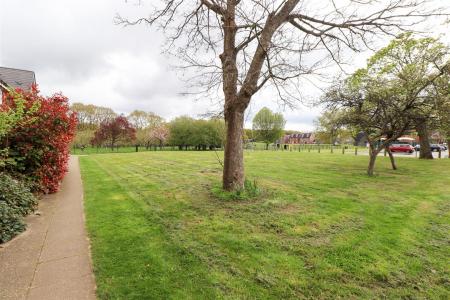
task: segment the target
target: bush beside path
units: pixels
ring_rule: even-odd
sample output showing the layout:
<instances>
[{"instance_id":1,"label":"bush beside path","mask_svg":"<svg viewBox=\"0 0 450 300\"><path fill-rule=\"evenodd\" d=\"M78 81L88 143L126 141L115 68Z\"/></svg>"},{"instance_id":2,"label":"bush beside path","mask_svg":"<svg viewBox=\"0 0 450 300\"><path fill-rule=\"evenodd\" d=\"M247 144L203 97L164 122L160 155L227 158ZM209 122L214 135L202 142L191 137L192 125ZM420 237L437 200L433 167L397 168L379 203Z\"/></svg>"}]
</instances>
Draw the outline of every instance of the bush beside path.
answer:
<instances>
[{"instance_id":1,"label":"bush beside path","mask_svg":"<svg viewBox=\"0 0 450 300\"><path fill-rule=\"evenodd\" d=\"M95 299L95 282L92 269L89 251L89 244L84 226L83 201L83 193L77 157L71 157L69 165L69 171L62 184L60 192L46 196L39 202L38 212L27 217L27 231L7 243L0 245L0 268L2 275L0 279L0 299Z\"/></svg>"}]
</instances>

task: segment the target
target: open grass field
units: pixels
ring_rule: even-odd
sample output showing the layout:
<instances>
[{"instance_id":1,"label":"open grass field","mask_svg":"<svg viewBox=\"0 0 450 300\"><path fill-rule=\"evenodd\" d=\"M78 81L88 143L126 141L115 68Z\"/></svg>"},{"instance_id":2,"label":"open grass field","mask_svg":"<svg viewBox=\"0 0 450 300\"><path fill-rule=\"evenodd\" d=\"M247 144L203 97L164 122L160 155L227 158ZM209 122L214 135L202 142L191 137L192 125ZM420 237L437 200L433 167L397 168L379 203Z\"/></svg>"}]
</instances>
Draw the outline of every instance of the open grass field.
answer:
<instances>
[{"instance_id":1,"label":"open grass field","mask_svg":"<svg viewBox=\"0 0 450 300\"><path fill-rule=\"evenodd\" d=\"M390 171L388 159L380 156L376 168L377 176L370 178L365 175L368 157L324 153L280 152L247 152L245 159L248 179L256 179L263 191L256 199L238 200L226 199L216 190L220 186L221 168L213 152L180 152L174 151L80 156L85 193L85 206L88 229L91 238L93 258L99 299L206 299L369 298L413 298L448 299L450 295L449 255L450 251L450 160L423 161L398 158L399 171Z\"/></svg>"},{"instance_id":2,"label":"open grass field","mask_svg":"<svg viewBox=\"0 0 450 300\"><path fill-rule=\"evenodd\" d=\"M119 153L127 153L136 152L136 146L123 146L115 147L113 150L109 147L92 147L90 146L82 149L75 147L71 147L71 154L76 155L104 154ZM268 146L270 151L280 151L313 152L318 152L320 147L321 152L331 152L331 145L327 144L312 144L300 145L297 144L293 145L286 145L286 150L282 144L278 149L273 145ZM144 146L138 146L138 152L153 151L179 151L177 146L163 146L162 149L159 147L153 147L147 148ZM246 149L251 150L266 150L266 145L263 143L258 142L254 143L250 143L246 144ZM344 146L333 146L333 151L336 153L341 153L342 147L346 147L346 153L354 153L355 146L351 145L346 145ZM367 147L355 147L361 152L367 152ZM195 147L190 146L187 151L195 151Z\"/></svg>"},{"instance_id":3,"label":"open grass field","mask_svg":"<svg viewBox=\"0 0 450 300\"><path fill-rule=\"evenodd\" d=\"M101 154L124 153L131 153L136 152L136 147L134 146L122 146L118 147L115 147L113 150L109 147L87 147L82 150L83 149L72 147L71 150L71 154L76 155L80 155ZM156 149L153 147L147 149L145 146L141 146L139 147L138 148L138 152L155 151L161 151L160 147L156 147ZM169 147L167 146L162 148L165 151L169 151L178 150L178 149L174 147Z\"/></svg>"}]
</instances>

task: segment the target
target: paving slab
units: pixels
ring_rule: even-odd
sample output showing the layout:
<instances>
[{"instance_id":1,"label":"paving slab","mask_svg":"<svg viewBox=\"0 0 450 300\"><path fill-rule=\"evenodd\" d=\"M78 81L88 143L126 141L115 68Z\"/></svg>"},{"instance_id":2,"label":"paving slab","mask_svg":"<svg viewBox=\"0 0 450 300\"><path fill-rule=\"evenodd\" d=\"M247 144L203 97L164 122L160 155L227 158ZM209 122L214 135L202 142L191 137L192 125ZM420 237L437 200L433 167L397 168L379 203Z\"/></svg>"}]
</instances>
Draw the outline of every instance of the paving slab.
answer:
<instances>
[{"instance_id":1,"label":"paving slab","mask_svg":"<svg viewBox=\"0 0 450 300\"><path fill-rule=\"evenodd\" d=\"M38 209L39 215L33 214L26 218L27 230L10 242L0 245L0 299L95 299L95 283L89 249L89 243L84 224L83 191L78 161L77 157L71 156L69 163L69 171L62 183L60 192L45 196L40 200Z\"/></svg>"}]
</instances>

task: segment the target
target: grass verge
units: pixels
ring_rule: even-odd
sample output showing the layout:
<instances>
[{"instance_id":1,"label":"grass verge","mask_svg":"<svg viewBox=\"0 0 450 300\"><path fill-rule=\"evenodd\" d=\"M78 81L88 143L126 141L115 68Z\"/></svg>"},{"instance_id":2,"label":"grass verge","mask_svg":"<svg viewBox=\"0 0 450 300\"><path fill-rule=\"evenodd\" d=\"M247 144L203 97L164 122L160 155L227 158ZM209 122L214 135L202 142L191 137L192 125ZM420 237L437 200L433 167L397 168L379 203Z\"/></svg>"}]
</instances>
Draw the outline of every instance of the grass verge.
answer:
<instances>
[{"instance_id":1,"label":"grass verge","mask_svg":"<svg viewBox=\"0 0 450 300\"><path fill-rule=\"evenodd\" d=\"M370 178L365 175L368 157L292 152L248 152L245 157L247 177L258 180L257 187L264 191L257 196L241 199L234 197L222 197L214 187L220 186L221 169L213 152L147 152L141 153L92 155L80 157L85 193L85 204L99 298L154 299L205 299L226 298L230 299L333 298L446 298L450 297L448 268L450 207L450 160L425 161L410 159L398 159L399 171L390 171L388 159L380 157L377 163L377 176Z\"/></svg>"}]
</instances>

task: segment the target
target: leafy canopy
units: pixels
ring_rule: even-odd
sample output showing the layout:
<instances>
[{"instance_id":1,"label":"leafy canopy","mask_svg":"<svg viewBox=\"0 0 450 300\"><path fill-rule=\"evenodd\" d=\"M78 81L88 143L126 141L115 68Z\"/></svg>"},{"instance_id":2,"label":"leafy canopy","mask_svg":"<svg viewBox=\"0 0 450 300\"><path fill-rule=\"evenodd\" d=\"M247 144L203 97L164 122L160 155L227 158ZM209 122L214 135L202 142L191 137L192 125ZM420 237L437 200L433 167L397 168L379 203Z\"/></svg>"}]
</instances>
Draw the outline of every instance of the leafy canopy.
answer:
<instances>
[{"instance_id":1,"label":"leafy canopy","mask_svg":"<svg viewBox=\"0 0 450 300\"><path fill-rule=\"evenodd\" d=\"M284 127L286 122L282 114L280 113L273 113L268 107L264 107L257 113L253 119L253 130L255 131L257 139L267 144L273 143L282 136Z\"/></svg>"}]
</instances>

